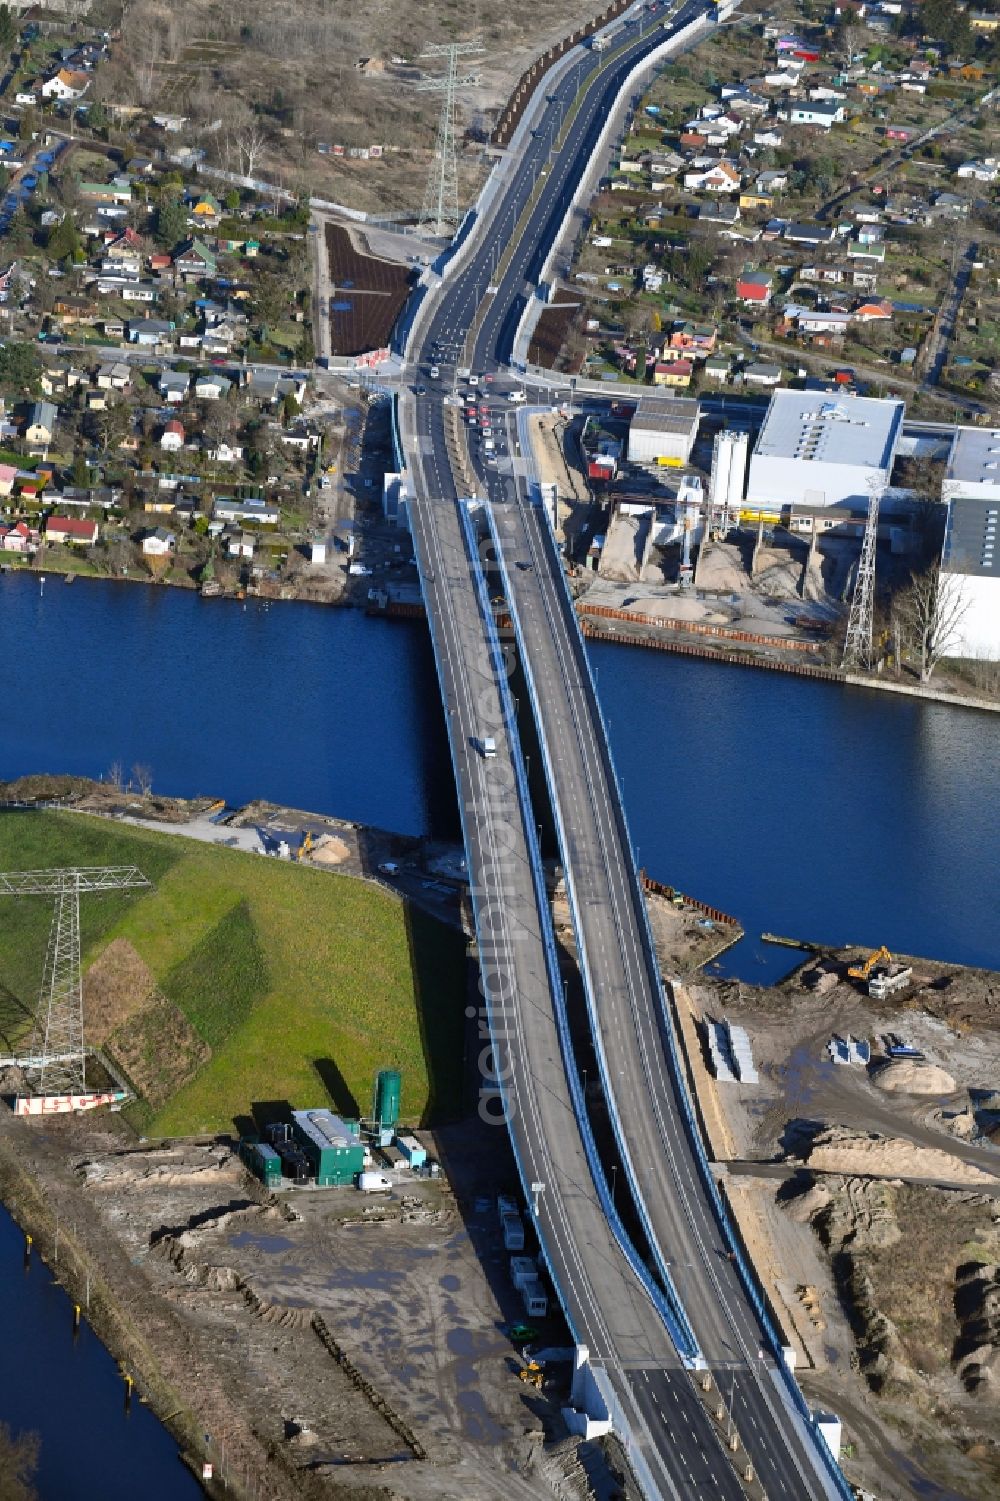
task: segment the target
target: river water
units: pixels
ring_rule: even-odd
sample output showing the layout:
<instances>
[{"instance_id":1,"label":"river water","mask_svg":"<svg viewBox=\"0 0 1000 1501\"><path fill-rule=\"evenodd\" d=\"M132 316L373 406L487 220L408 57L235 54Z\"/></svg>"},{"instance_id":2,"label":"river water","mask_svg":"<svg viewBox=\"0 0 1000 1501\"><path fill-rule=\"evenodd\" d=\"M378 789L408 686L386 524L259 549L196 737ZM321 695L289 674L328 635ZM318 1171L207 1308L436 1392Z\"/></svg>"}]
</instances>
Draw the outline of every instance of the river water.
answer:
<instances>
[{"instance_id":1,"label":"river water","mask_svg":"<svg viewBox=\"0 0 1000 1501\"><path fill-rule=\"evenodd\" d=\"M590 650L640 861L651 874L739 917L749 936L723 960L727 972L762 982L788 969L792 955L757 941L763 930L834 943L853 941L1000 969L997 866L1000 847L1000 717L601 642ZM99 776L115 761L150 766L156 791L181 795L211 793L235 804L259 797L412 833L456 834L454 789L429 645L422 625L369 619L357 612L286 603L205 601L184 592L135 585L87 583L0 574L0 637L6 680L0 715L0 778L44 770ZM17 1231L0 1212L0 1315L5 1325L0 1419L42 1431L40 1494L47 1501L136 1495L133 1467L140 1452L146 1501L195 1493L170 1439L143 1408L122 1417L120 1381L111 1360L86 1330L75 1347L64 1334L69 1309L39 1267L22 1278Z\"/></svg>"},{"instance_id":2,"label":"river water","mask_svg":"<svg viewBox=\"0 0 1000 1501\"><path fill-rule=\"evenodd\" d=\"M0 1345L0 1418L17 1433L34 1432L40 1434L39 1463L33 1482L41 1501L136 1501L193 1501L204 1492L180 1461L176 1444L148 1409L137 1400L125 1411L123 1380L115 1362L84 1321L74 1337L70 1300L35 1254L26 1268L23 1235L6 1212L0 1207L0 1304L4 1333Z\"/></svg>"}]
</instances>

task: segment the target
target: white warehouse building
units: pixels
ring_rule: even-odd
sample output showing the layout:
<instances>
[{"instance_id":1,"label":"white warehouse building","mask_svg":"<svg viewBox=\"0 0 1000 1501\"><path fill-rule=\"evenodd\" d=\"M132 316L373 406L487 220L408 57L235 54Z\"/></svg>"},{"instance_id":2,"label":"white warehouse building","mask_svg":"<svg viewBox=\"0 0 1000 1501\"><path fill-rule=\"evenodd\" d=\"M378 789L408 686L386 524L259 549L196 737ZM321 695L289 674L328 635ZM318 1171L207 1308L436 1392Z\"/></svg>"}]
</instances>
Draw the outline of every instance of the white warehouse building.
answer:
<instances>
[{"instance_id":1,"label":"white warehouse building","mask_svg":"<svg viewBox=\"0 0 1000 1501\"><path fill-rule=\"evenodd\" d=\"M945 606L955 617L953 639L946 644L947 655L976 659L1000 660L1000 445L1000 430L965 427L957 429L948 462L943 489L948 509L942 568L955 597L953 603Z\"/></svg>"},{"instance_id":2,"label":"white warehouse building","mask_svg":"<svg viewBox=\"0 0 1000 1501\"><path fill-rule=\"evenodd\" d=\"M887 487L901 433L905 408L901 401L832 396L828 393L782 389L774 392L750 462L746 504L781 509L793 506L827 507L836 505L865 513L873 489L881 494Z\"/></svg>"},{"instance_id":3,"label":"white warehouse building","mask_svg":"<svg viewBox=\"0 0 1000 1501\"><path fill-rule=\"evenodd\" d=\"M630 463L657 464L681 468L688 463L697 434L700 414L699 404L694 398L644 397L640 401L629 427L627 456Z\"/></svg>"}]
</instances>

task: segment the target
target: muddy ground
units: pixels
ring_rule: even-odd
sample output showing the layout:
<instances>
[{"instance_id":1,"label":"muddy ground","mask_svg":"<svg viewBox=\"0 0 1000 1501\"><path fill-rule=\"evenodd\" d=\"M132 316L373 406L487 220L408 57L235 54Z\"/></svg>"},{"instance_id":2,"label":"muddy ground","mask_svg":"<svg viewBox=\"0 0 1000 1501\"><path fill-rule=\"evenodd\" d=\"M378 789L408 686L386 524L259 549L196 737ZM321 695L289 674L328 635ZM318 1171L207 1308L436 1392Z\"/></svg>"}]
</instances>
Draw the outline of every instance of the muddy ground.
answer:
<instances>
[{"instance_id":1,"label":"muddy ground","mask_svg":"<svg viewBox=\"0 0 1000 1501\"><path fill-rule=\"evenodd\" d=\"M468 1124L427 1139L450 1177L408 1180L387 1199L373 1200L351 1188L267 1194L244 1170L228 1141L134 1142L115 1118L29 1124L0 1116L0 1159L5 1195L16 1213L59 1216L62 1270L71 1282L74 1265L91 1269L94 1324L193 1451L203 1428L227 1449L225 1481L235 1495L414 1498L441 1501L583 1497L621 1494L604 1450L569 1440L558 1412L567 1392L569 1366L554 1366L541 1394L518 1381L518 1352L504 1330L524 1312L510 1281L496 1207L496 1189L516 1187L507 1140L488 1126ZM557 1316L537 1323L541 1343L566 1347L566 1331ZM24 1183L15 1191L19 1166L44 1188L44 1207Z\"/></svg>"},{"instance_id":2,"label":"muddy ground","mask_svg":"<svg viewBox=\"0 0 1000 1501\"><path fill-rule=\"evenodd\" d=\"M831 1406L844 1419L846 1472L881 1498L993 1501L1000 1492L1000 1098L1000 975L915 959L913 985L899 997L876 1004L845 973L853 954L817 954L780 986L769 990L697 976L688 986L693 1016L736 1020L748 1030L761 1083L717 1085L708 1079L702 1037L695 1042L699 1092L722 1179L779 1321L796 1353L798 1373L809 1399ZM893 1033L925 1054L913 1077L938 1068L955 1089L933 1096L880 1088L885 1034ZM870 1068L832 1063L826 1045L834 1034L870 1040L874 1052ZM841 1161L847 1170L829 1172L821 1164Z\"/></svg>"}]
</instances>

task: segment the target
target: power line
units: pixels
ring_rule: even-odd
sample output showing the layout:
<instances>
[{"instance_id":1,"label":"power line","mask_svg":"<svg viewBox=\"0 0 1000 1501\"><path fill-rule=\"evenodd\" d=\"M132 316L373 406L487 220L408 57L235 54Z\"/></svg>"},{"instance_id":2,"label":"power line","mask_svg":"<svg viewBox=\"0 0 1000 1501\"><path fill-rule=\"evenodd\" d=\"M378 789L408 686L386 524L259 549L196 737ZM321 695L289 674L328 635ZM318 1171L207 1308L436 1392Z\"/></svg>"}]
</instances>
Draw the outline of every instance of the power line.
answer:
<instances>
[{"instance_id":1,"label":"power line","mask_svg":"<svg viewBox=\"0 0 1000 1501\"><path fill-rule=\"evenodd\" d=\"M458 87L478 83L481 75L473 74L458 78L458 60L460 56L485 51L479 43L467 42L429 46L419 56L423 58L441 57L447 59L447 70L443 77L423 79L414 86L419 92L441 92L443 96L436 143L421 214L421 223L431 226L435 235L443 235L448 224L457 224L459 220L458 168L455 126L455 95Z\"/></svg>"}]
</instances>

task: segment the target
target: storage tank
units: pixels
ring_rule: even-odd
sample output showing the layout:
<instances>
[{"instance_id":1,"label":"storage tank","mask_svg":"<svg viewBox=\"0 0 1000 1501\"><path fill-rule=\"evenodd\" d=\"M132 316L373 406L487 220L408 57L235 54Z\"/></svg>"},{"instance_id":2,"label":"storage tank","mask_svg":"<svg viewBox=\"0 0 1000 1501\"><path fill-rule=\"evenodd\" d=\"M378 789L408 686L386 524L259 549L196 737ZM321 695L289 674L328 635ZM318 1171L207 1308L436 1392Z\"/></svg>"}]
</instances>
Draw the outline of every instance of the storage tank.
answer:
<instances>
[{"instance_id":1,"label":"storage tank","mask_svg":"<svg viewBox=\"0 0 1000 1501\"><path fill-rule=\"evenodd\" d=\"M377 1074L375 1084L375 1096L373 1116L376 1125L385 1128L394 1128L398 1121L400 1112L401 1086L401 1073L395 1069L382 1069Z\"/></svg>"}]
</instances>

